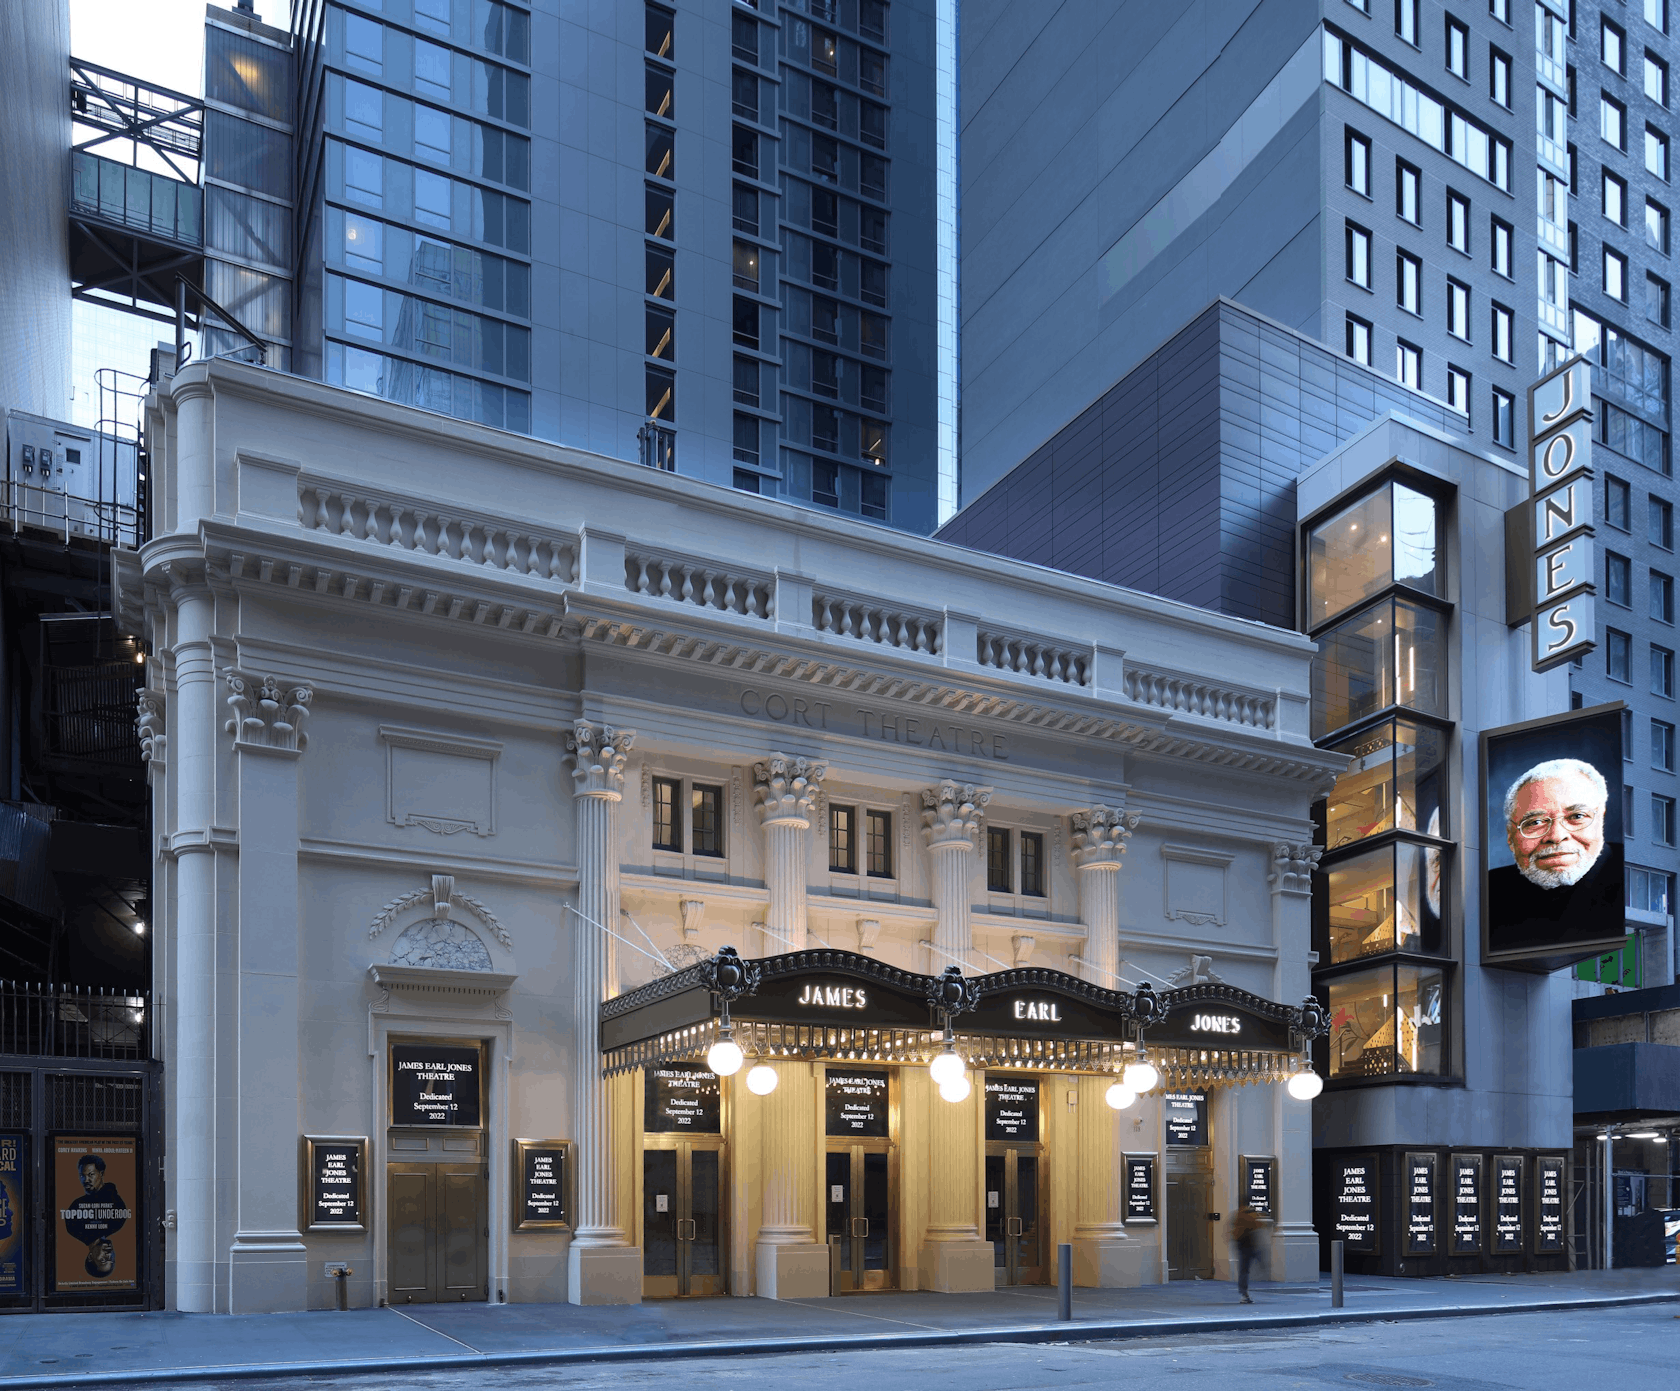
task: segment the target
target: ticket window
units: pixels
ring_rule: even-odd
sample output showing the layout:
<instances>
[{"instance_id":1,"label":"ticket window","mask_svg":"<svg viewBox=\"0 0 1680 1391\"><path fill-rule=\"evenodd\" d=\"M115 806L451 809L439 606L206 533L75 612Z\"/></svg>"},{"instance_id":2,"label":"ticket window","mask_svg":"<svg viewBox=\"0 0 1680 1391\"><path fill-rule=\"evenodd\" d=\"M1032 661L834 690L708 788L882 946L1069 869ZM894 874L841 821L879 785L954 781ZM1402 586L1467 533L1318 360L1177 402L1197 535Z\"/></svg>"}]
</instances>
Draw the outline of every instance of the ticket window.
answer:
<instances>
[{"instance_id":1,"label":"ticket window","mask_svg":"<svg viewBox=\"0 0 1680 1391\"><path fill-rule=\"evenodd\" d=\"M642 1181L642 1245L644 1268L644 1298L667 1298L718 1295L725 1293L725 1149L722 1137L721 1088L719 1078L701 1065L673 1063L647 1069L644 1082Z\"/></svg>"},{"instance_id":2,"label":"ticket window","mask_svg":"<svg viewBox=\"0 0 1680 1391\"><path fill-rule=\"evenodd\" d=\"M1168 1092L1163 1095L1166 1173L1167 1254L1170 1279L1208 1279L1213 1277L1213 1234L1219 1215L1212 1210L1213 1176L1206 1092Z\"/></svg>"},{"instance_id":3,"label":"ticket window","mask_svg":"<svg viewBox=\"0 0 1680 1391\"><path fill-rule=\"evenodd\" d=\"M993 1243L995 1281L998 1286L1045 1283L1047 1275L1046 1242L1040 1217L1045 1169L1039 1143L1041 1091L1040 1079L988 1073L985 1083L985 1124L986 1150L984 1164L986 1237Z\"/></svg>"},{"instance_id":4,"label":"ticket window","mask_svg":"<svg viewBox=\"0 0 1680 1391\"><path fill-rule=\"evenodd\" d=\"M825 1078L825 1147L826 1226L835 1293L845 1293L896 1288L896 1160L892 1132L891 1073L885 1069L830 1067Z\"/></svg>"},{"instance_id":5,"label":"ticket window","mask_svg":"<svg viewBox=\"0 0 1680 1391\"><path fill-rule=\"evenodd\" d=\"M386 1168L387 1299L394 1304L483 1301L488 1298L488 1173L484 1122L483 1047L478 1042L440 1043L431 1041L391 1043L391 1124L387 1137L388 1162Z\"/></svg>"}]
</instances>

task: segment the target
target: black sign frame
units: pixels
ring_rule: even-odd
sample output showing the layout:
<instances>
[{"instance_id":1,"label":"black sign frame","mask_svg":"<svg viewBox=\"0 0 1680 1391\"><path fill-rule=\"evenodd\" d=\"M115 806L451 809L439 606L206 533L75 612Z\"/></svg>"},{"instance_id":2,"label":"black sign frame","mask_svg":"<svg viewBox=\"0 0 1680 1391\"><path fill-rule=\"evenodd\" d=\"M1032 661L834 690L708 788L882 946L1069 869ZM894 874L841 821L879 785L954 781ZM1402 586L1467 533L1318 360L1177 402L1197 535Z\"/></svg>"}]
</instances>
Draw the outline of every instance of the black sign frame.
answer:
<instances>
[{"instance_id":1,"label":"black sign frame","mask_svg":"<svg viewBox=\"0 0 1680 1391\"><path fill-rule=\"evenodd\" d=\"M1450 1158L1451 1179L1450 1196L1452 1223L1449 1235L1448 1254L1452 1256L1480 1256L1487 1244L1485 1158L1480 1153L1453 1153ZM1473 1245L1462 1241L1460 1231L1460 1216L1473 1209L1475 1222L1475 1239ZM1461 1175L1466 1173L1474 1174L1473 1205L1462 1202Z\"/></svg>"},{"instance_id":2,"label":"black sign frame","mask_svg":"<svg viewBox=\"0 0 1680 1391\"><path fill-rule=\"evenodd\" d=\"M303 1135L303 1162L300 1174L302 1182L300 1201L302 1230L345 1233L366 1233L370 1228L367 1198L369 1138L365 1136L337 1136ZM354 1201L357 1221L318 1220L323 1207L322 1180L324 1166L330 1162L334 1151L350 1150L355 1154Z\"/></svg>"},{"instance_id":3,"label":"black sign frame","mask_svg":"<svg viewBox=\"0 0 1680 1391\"><path fill-rule=\"evenodd\" d=\"M1338 1156L1334 1161L1331 1198L1334 1226L1332 1238L1343 1240L1345 1250L1350 1253L1375 1256L1381 1254L1381 1228L1382 1188L1379 1156L1375 1153ZM1365 1236L1350 1237L1343 1218L1352 1211L1348 1204L1347 1182L1350 1166L1357 1164L1364 1168L1366 1200L1358 1209L1364 1220Z\"/></svg>"},{"instance_id":4,"label":"black sign frame","mask_svg":"<svg viewBox=\"0 0 1680 1391\"><path fill-rule=\"evenodd\" d=\"M824 1069L823 1084L824 1139L890 1139L895 1098L894 1085L895 1069L830 1065ZM843 1114L845 1102L832 1090L838 1079L846 1076L869 1078L872 1084L878 1080L878 1088L874 1088L878 1097L879 1113L875 1111L876 1099L872 1097L866 1128L836 1128L837 1118Z\"/></svg>"},{"instance_id":5,"label":"black sign frame","mask_svg":"<svg viewBox=\"0 0 1680 1391\"><path fill-rule=\"evenodd\" d=\"M1275 1156L1263 1155L1240 1155L1238 1168L1239 1184L1239 1202L1247 1200L1253 1210L1263 1215L1275 1218L1277 1201L1276 1187L1277 1161ZM1264 1175L1263 1183L1257 1186L1253 1181L1256 1175ZM1264 1205L1252 1202L1257 1192L1262 1196Z\"/></svg>"},{"instance_id":6,"label":"black sign frame","mask_svg":"<svg viewBox=\"0 0 1680 1391\"><path fill-rule=\"evenodd\" d=\"M1525 1156L1518 1154L1494 1154L1493 1159L1493 1184L1492 1188L1493 1234L1488 1253L1495 1256L1521 1255L1527 1244L1525 1239L1526 1221L1524 1185L1525 1179ZM1503 1200L1501 1176L1506 1173L1515 1173L1515 1180L1511 1190L1515 1196L1515 1238L1503 1236L1507 1205Z\"/></svg>"},{"instance_id":7,"label":"black sign frame","mask_svg":"<svg viewBox=\"0 0 1680 1391\"><path fill-rule=\"evenodd\" d=\"M1040 1138L1041 1124L1041 1109L1044 1098L1043 1080L1037 1076L1021 1077L1012 1072L986 1072L983 1085L984 1107L984 1138L987 1143L1036 1144ZM1025 1134L1019 1130L1004 1133L1009 1127L1001 1100L994 1102L994 1088L1019 1088L1023 1099L1030 1088L1031 1102L1023 1111Z\"/></svg>"},{"instance_id":8,"label":"black sign frame","mask_svg":"<svg viewBox=\"0 0 1680 1391\"><path fill-rule=\"evenodd\" d=\"M486 1049L483 1041L476 1039L438 1039L405 1037L389 1039L387 1047L390 1123L393 1127L420 1129L486 1130ZM475 1059L472 1075L475 1090L472 1120L441 1121L429 1119L404 1119L398 1116L406 1087L398 1085L401 1071L398 1054L404 1053L473 1054Z\"/></svg>"},{"instance_id":9,"label":"black sign frame","mask_svg":"<svg viewBox=\"0 0 1680 1391\"><path fill-rule=\"evenodd\" d=\"M1401 1209L1403 1221L1401 1236L1402 1255L1410 1257L1432 1257L1438 1254L1440 1243L1440 1155L1434 1151L1404 1151L1402 1155ZM1427 1172L1423 1193L1417 1186L1418 1177ZM1420 1228L1420 1220L1427 1225Z\"/></svg>"},{"instance_id":10,"label":"black sign frame","mask_svg":"<svg viewBox=\"0 0 1680 1391\"><path fill-rule=\"evenodd\" d=\"M1566 1252L1568 1237L1566 1211L1568 1206L1567 1187L1567 1162L1562 1155L1537 1155L1534 1160L1533 1227L1533 1254L1538 1255L1557 1255ZM1547 1173L1556 1176L1556 1226L1555 1237L1547 1239L1546 1189L1544 1177Z\"/></svg>"},{"instance_id":11,"label":"black sign frame","mask_svg":"<svg viewBox=\"0 0 1680 1391\"><path fill-rule=\"evenodd\" d=\"M516 1232L533 1231L568 1231L572 1229L571 1217L574 1213L575 1175L572 1142L561 1138L520 1138L513 1141L511 1147L513 1183L512 1230ZM533 1168L556 1158L559 1162L560 1171L555 1199L561 1214L557 1217L531 1217Z\"/></svg>"},{"instance_id":12,"label":"black sign frame","mask_svg":"<svg viewBox=\"0 0 1680 1391\"><path fill-rule=\"evenodd\" d=\"M1162 1120L1164 1144L1170 1148L1208 1148L1211 1143L1208 1110L1208 1094L1206 1090L1180 1092L1162 1092ZM1187 1140L1174 1138L1175 1133L1172 1123L1173 1112L1168 1102L1188 1100L1195 1102L1195 1123L1189 1132L1194 1138Z\"/></svg>"},{"instance_id":13,"label":"black sign frame","mask_svg":"<svg viewBox=\"0 0 1680 1391\"><path fill-rule=\"evenodd\" d=\"M721 1079L701 1062L680 1061L646 1065L643 1071L643 1102L642 1115L643 1133L650 1135L679 1134L722 1135L724 1126L723 1105ZM695 1090L700 1120L715 1120L716 1124L710 1127L700 1124L650 1124L650 1118L660 1116L676 1121L680 1114L663 1107L656 1090L661 1084L656 1076L661 1073L682 1073L711 1078L710 1084L701 1081Z\"/></svg>"},{"instance_id":14,"label":"black sign frame","mask_svg":"<svg viewBox=\"0 0 1680 1391\"><path fill-rule=\"evenodd\" d=\"M1155 1152L1126 1152L1123 1158L1124 1190L1124 1222L1128 1225L1159 1225L1158 1187L1159 1157ZM1143 1207L1136 1197L1135 1179L1138 1174L1146 1175L1147 1206Z\"/></svg>"}]
</instances>

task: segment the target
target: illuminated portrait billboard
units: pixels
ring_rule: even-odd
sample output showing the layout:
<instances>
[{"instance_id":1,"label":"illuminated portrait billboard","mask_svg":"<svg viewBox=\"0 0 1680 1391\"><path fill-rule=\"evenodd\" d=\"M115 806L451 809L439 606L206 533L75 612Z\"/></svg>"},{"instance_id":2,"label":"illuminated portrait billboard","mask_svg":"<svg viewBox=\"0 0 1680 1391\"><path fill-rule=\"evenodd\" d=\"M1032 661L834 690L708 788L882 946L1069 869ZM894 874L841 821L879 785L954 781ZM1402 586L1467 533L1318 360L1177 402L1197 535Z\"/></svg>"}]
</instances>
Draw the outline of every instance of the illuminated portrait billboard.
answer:
<instances>
[{"instance_id":1,"label":"illuminated portrait billboard","mask_svg":"<svg viewBox=\"0 0 1680 1391\"><path fill-rule=\"evenodd\" d=\"M1624 932L1621 705L1617 703L1488 731L1482 735L1483 837L1483 963L1539 971L1555 970L1622 944Z\"/></svg>"}]
</instances>

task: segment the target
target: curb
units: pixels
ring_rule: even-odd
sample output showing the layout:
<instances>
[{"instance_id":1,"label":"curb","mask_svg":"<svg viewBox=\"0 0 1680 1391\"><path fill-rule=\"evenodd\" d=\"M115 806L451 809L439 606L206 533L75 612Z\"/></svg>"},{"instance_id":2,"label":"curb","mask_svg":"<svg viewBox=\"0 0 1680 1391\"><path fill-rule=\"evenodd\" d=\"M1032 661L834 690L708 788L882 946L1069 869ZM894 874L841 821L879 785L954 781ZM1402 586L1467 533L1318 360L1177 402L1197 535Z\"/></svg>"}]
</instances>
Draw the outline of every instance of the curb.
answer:
<instances>
[{"instance_id":1,"label":"curb","mask_svg":"<svg viewBox=\"0 0 1680 1391\"><path fill-rule=\"evenodd\" d=\"M656 1361L1005 1343L1021 1344L1087 1342L1193 1333L1305 1328L1351 1324L1582 1310L1680 1302L1680 1291L1490 1305L1457 1305L1359 1311L1343 1309L1308 1313L1253 1314L1202 1322L1186 1319L1122 1320L981 1327L957 1330L628 1345L429 1357L349 1359L306 1362L196 1366L135 1371L0 1376L4 1388L126 1387L220 1380L258 1380L306 1376L445 1371L583 1363Z\"/></svg>"}]
</instances>

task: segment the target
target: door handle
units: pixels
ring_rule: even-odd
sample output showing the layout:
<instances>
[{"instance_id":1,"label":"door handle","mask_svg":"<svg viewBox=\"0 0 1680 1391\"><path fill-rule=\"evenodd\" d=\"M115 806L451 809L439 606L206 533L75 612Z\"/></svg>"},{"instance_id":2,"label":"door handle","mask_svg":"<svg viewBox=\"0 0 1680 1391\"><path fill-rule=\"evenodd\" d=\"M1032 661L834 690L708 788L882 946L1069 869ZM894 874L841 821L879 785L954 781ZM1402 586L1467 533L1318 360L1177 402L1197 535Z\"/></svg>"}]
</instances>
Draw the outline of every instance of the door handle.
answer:
<instances>
[{"instance_id":1,"label":"door handle","mask_svg":"<svg viewBox=\"0 0 1680 1391\"><path fill-rule=\"evenodd\" d=\"M866 1238L869 1233L869 1220L865 1217L853 1217L852 1222L852 1237L857 1238Z\"/></svg>"},{"instance_id":2,"label":"door handle","mask_svg":"<svg viewBox=\"0 0 1680 1391\"><path fill-rule=\"evenodd\" d=\"M697 1238L697 1226L696 1219L688 1218L678 1218L675 1224L676 1230L676 1239L680 1241L691 1241Z\"/></svg>"},{"instance_id":3,"label":"door handle","mask_svg":"<svg viewBox=\"0 0 1680 1391\"><path fill-rule=\"evenodd\" d=\"M1023 1225L1021 1217L1007 1217L1006 1222L1006 1236L1013 1237L1020 1237L1023 1233Z\"/></svg>"}]
</instances>

